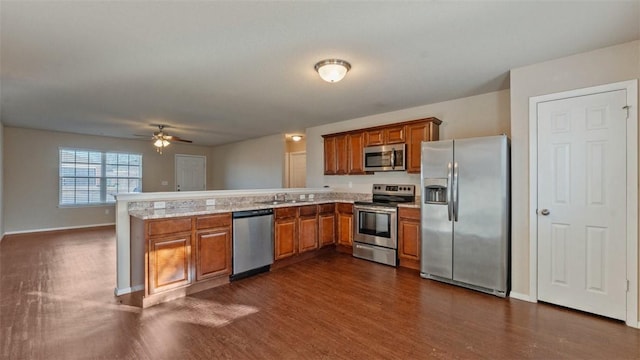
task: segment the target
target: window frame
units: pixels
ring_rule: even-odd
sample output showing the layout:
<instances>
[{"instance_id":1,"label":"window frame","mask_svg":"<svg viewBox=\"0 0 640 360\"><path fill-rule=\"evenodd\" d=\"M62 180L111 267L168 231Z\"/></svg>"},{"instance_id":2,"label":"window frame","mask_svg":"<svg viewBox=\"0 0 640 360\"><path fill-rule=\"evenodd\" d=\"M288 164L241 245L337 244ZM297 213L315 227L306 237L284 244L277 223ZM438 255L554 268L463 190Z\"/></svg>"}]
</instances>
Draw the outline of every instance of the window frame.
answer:
<instances>
[{"instance_id":1,"label":"window frame","mask_svg":"<svg viewBox=\"0 0 640 360\"><path fill-rule=\"evenodd\" d=\"M137 182L138 192L142 192L143 166L143 154L134 152L114 151L108 151L92 149L67 147L58 147L58 207L90 207L116 205L115 199L111 200L109 198L113 198L116 193L108 191L108 184L112 181L125 180L129 182L133 180ZM74 197L73 202L69 202L63 203L63 182L67 179L73 179L74 186L77 183L78 179L87 179L87 185L95 180L99 191L99 201L91 201L91 189L87 188L87 202L78 202L78 190L74 187L73 192ZM135 156L139 156L139 165L133 165L129 164L130 159L127 159L127 164L110 163L106 160L112 155L121 156L119 155ZM108 166L127 166L127 176L108 176L107 171ZM69 151L74 153L74 162L63 161L63 151ZM63 175L64 164L71 164L74 174L70 176L68 175ZM77 162L77 152L87 152L87 162ZM87 175L77 176L76 172L79 167L78 165L85 165L87 169ZM129 174L131 167L137 167L138 176L130 176ZM92 171L101 174L98 176L88 176ZM99 153L100 161L96 161L95 157Z\"/></svg>"}]
</instances>

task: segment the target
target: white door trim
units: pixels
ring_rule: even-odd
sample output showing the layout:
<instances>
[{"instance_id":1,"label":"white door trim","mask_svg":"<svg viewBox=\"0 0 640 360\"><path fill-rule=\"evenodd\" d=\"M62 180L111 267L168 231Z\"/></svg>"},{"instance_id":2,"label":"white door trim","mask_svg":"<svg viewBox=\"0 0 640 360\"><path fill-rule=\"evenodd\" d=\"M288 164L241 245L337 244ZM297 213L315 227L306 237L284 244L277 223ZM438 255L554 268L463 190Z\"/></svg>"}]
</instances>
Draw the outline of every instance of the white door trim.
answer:
<instances>
[{"instance_id":1,"label":"white door trim","mask_svg":"<svg viewBox=\"0 0 640 360\"><path fill-rule=\"evenodd\" d=\"M175 154L174 159L174 191L178 190L177 189L178 181L177 164L179 156L180 157L186 157L199 158L203 159L204 165L205 166L203 183L205 188L204 190L206 190L207 186L207 160L206 156L200 155L179 154Z\"/></svg>"},{"instance_id":2,"label":"white door trim","mask_svg":"<svg viewBox=\"0 0 640 360\"><path fill-rule=\"evenodd\" d=\"M538 298L537 289L537 213L537 157L537 107L538 103L574 97L619 90L626 90L627 96L627 103L630 107L627 123L627 156L626 160L627 174L626 182L627 200L626 217L627 229L626 250L627 254L626 265L626 272L629 283L626 305L626 322L628 326L639 328L640 324L638 317L638 106L638 79L551 94L533 97L529 98L529 204L530 280L530 301L537 302Z\"/></svg>"}]
</instances>

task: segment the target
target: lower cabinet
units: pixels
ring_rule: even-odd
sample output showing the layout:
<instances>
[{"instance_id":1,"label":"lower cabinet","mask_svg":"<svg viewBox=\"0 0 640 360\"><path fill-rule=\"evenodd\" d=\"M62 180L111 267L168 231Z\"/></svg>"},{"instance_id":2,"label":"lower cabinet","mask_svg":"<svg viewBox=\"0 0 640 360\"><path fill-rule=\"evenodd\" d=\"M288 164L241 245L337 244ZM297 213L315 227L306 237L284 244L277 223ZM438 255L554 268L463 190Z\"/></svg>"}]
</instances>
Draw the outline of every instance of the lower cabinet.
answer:
<instances>
[{"instance_id":1,"label":"lower cabinet","mask_svg":"<svg viewBox=\"0 0 640 360\"><path fill-rule=\"evenodd\" d=\"M191 234L189 233L185 233L164 237L152 238L149 240L148 261L148 290L149 294L153 294L164 291L187 285L191 283Z\"/></svg>"},{"instance_id":2,"label":"lower cabinet","mask_svg":"<svg viewBox=\"0 0 640 360\"><path fill-rule=\"evenodd\" d=\"M400 260L400 266L408 267L416 269L419 269L420 264L421 238L421 218L420 209L399 207L398 212L398 256Z\"/></svg>"},{"instance_id":3,"label":"lower cabinet","mask_svg":"<svg viewBox=\"0 0 640 360\"><path fill-rule=\"evenodd\" d=\"M280 260L295 255L297 251L297 207L288 207L284 208L278 208L274 209L274 260Z\"/></svg>"},{"instance_id":4,"label":"lower cabinet","mask_svg":"<svg viewBox=\"0 0 640 360\"><path fill-rule=\"evenodd\" d=\"M148 220L144 221L144 237L146 241L146 274L145 278L146 294L151 295L159 294L183 287L188 287L198 282L215 278L226 278L231 272L231 239L232 229L230 213L212 215Z\"/></svg>"},{"instance_id":5,"label":"lower cabinet","mask_svg":"<svg viewBox=\"0 0 640 360\"><path fill-rule=\"evenodd\" d=\"M348 203L338 203L336 207L337 209L337 244L351 247L353 243L353 205Z\"/></svg>"},{"instance_id":6,"label":"lower cabinet","mask_svg":"<svg viewBox=\"0 0 640 360\"><path fill-rule=\"evenodd\" d=\"M232 249L231 240L232 234L230 214L205 216L196 218L196 233L194 250L195 266L195 280L199 281L220 276L231 274L231 265Z\"/></svg>"},{"instance_id":7,"label":"lower cabinet","mask_svg":"<svg viewBox=\"0 0 640 360\"><path fill-rule=\"evenodd\" d=\"M336 207L333 203L331 204L322 204L318 205L318 231L319 247L323 247L328 245L332 245L335 243L336 235Z\"/></svg>"},{"instance_id":8,"label":"lower cabinet","mask_svg":"<svg viewBox=\"0 0 640 360\"><path fill-rule=\"evenodd\" d=\"M298 252L301 253L308 251L318 249L318 228L317 205L307 205L305 206L300 206L298 210Z\"/></svg>"}]
</instances>

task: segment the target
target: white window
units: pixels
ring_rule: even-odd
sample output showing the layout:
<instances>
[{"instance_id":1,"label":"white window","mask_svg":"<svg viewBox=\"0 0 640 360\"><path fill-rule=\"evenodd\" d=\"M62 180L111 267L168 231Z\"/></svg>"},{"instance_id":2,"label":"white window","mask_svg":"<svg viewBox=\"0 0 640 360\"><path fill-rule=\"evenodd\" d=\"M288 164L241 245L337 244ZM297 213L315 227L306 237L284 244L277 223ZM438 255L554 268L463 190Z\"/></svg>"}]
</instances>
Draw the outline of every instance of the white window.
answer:
<instances>
[{"instance_id":1,"label":"white window","mask_svg":"<svg viewBox=\"0 0 640 360\"><path fill-rule=\"evenodd\" d=\"M106 204L115 202L114 194L125 192L140 192L142 183L142 154L121 153L67 148L59 148L59 172L60 180L59 205L83 205Z\"/></svg>"}]
</instances>

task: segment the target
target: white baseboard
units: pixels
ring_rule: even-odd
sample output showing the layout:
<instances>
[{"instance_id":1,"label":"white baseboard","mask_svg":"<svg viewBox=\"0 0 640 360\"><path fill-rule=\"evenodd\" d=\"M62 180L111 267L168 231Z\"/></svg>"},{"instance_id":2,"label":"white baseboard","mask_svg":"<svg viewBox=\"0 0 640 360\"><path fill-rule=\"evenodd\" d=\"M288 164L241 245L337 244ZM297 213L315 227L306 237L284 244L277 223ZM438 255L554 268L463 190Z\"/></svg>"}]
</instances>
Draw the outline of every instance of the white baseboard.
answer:
<instances>
[{"instance_id":1,"label":"white baseboard","mask_svg":"<svg viewBox=\"0 0 640 360\"><path fill-rule=\"evenodd\" d=\"M115 288L114 290L114 294L117 296L119 296L127 294L138 291L144 290L144 285L137 285L135 286L121 289Z\"/></svg>"},{"instance_id":2,"label":"white baseboard","mask_svg":"<svg viewBox=\"0 0 640 360\"><path fill-rule=\"evenodd\" d=\"M112 223L94 224L77 226L63 227L51 228L35 229L27 230L11 231L3 233L3 237L7 235L23 234L30 233L45 232L52 231L67 230L78 229L98 227L115 225L115 222L110 222Z\"/></svg>"},{"instance_id":3,"label":"white baseboard","mask_svg":"<svg viewBox=\"0 0 640 360\"><path fill-rule=\"evenodd\" d=\"M511 291L509 296L512 298L524 301L531 302L538 302L531 299L530 295L526 294L519 293Z\"/></svg>"}]
</instances>

